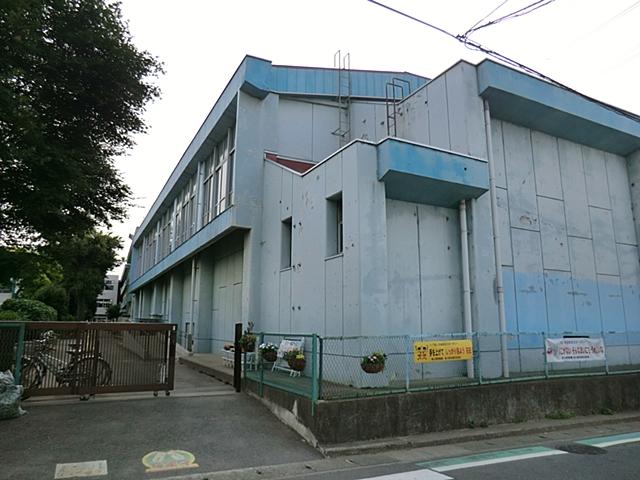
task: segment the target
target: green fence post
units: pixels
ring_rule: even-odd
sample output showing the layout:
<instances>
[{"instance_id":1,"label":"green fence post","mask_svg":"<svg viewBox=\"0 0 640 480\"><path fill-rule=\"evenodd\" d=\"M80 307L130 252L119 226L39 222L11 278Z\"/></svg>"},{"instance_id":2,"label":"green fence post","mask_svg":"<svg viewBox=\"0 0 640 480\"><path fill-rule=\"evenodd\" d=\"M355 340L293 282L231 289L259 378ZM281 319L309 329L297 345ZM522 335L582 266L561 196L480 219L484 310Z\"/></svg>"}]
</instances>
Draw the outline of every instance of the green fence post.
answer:
<instances>
[{"instance_id":1,"label":"green fence post","mask_svg":"<svg viewBox=\"0 0 640 480\"><path fill-rule=\"evenodd\" d=\"M14 376L16 385L19 385L21 380L21 374L22 360L24 349L25 323L23 322L19 324L18 343L17 341L16 358Z\"/></svg>"},{"instance_id":2,"label":"green fence post","mask_svg":"<svg viewBox=\"0 0 640 480\"><path fill-rule=\"evenodd\" d=\"M322 399L322 390L323 368L323 350L324 348L323 343L323 339L324 338L320 337L318 338L319 342L319 362L318 385L318 399Z\"/></svg>"},{"instance_id":3,"label":"green fence post","mask_svg":"<svg viewBox=\"0 0 640 480\"><path fill-rule=\"evenodd\" d=\"M262 399L263 396L264 374L264 366L262 362L262 358L260 357L256 368L259 368L260 370L259 395ZM259 341L258 346L263 344L264 342L264 332L260 332L259 337Z\"/></svg>"},{"instance_id":4,"label":"green fence post","mask_svg":"<svg viewBox=\"0 0 640 480\"><path fill-rule=\"evenodd\" d=\"M312 415L315 415L315 411L318 398L318 363L317 359L318 347L318 336L314 333L312 336L312 383L311 387Z\"/></svg>"},{"instance_id":5,"label":"green fence post","mask_svg":"<svg viewBox=\"0 0 640 480\"><path fill-rule=\"evenodd\" d=\"M549 368L547 356L546 337L546 333L542 332L543 353L544 361L544 374L546 379L550 378L549 377Z\"/></svg>"},{"instance_id":6,"label":"green fence post","mask_svg":"<svg viewBox=\"0 0 640 480\"><path fill-rule=\"evenodd\" d=\"M405 335L405 391L408 392L410 391L410 373L412 360L412 356L411 339L409 335Z\"/></svg>"}]
</instances>

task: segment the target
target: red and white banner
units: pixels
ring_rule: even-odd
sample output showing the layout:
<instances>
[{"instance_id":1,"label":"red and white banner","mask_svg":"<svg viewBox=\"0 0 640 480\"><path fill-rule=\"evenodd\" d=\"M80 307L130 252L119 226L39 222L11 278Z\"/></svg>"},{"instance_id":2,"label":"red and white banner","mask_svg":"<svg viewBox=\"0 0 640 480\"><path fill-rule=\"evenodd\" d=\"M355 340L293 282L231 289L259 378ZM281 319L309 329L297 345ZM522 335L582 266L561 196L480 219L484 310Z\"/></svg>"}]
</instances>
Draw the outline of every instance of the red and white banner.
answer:
<instances>
[{"instance_id":1,"label":"red and white banner","mask_svg":"<svg viewBox=\"0 0 640 480\"><path fill-rule=\"evenodd\" d=\"M547 362L551 363L579 361L601 361L605 360L605 346L602 338L547 338L545 341L546 354Z\"/></svg>"}]
</instances>

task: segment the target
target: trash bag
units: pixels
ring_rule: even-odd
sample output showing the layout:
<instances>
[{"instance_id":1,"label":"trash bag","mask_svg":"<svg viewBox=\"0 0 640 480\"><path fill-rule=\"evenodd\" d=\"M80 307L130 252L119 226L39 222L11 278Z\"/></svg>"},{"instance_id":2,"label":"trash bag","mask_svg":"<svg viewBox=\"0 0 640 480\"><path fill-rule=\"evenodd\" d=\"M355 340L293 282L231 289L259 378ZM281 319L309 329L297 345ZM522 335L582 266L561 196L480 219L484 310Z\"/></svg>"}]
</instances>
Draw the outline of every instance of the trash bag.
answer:
<instances>
[{"instance_id":1,"label":"trash bag","mask_svg":"<svg viewBox=\"0 0 640 480\"><path fill-rule=\"evenodd\" d=\"M23 386L15 384L15 381L13 375L9 370L5 372L0 372L0 420L18 417L26 413L20 406L21 397L23 392Z\"/></svg>"}]
</instances>

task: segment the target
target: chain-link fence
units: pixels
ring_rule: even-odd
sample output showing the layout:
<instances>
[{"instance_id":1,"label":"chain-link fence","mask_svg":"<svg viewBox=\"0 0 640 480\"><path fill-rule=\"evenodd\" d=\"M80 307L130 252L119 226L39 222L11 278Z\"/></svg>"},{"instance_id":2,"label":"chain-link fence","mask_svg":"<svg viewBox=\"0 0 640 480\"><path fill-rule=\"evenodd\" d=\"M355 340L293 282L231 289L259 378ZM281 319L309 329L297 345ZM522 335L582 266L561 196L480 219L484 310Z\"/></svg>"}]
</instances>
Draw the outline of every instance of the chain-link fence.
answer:
<instances>
[{"instance_id":1,"label":"chain-link fence","mask_svg":"<svg viewBox=\"0 0 640 480\"><path fill-rule=\"evenodd\" d=\"M322 342L320 398L327 400L363 397L405 392L458 387L488 383L521 381L566 376L595 375L640 372L640 332L611 332L569 332L553 333L539 332L497 333L461 333L408 336L346 337L323 337ZM504 377L502 367L501 338L504 334L507 341L509 376ZM383 368L370 368L371 358L385 357Z\"/></svg>"},{"instance_id":2,"label":"chain-link fence","mask_svg":"<svg viewBox=\"0 0 640 480\"><path fill-rule=\"evenodd\" d=\"M263 385L265 385L309 398L316 402L320 395L321 358L322 342L318 335L306 334L257 333L255 364L251 367L245 364L245 378L257 382L261 393ZM268 354L267 350L274 352Z\"/></svg>"}]
</instances>

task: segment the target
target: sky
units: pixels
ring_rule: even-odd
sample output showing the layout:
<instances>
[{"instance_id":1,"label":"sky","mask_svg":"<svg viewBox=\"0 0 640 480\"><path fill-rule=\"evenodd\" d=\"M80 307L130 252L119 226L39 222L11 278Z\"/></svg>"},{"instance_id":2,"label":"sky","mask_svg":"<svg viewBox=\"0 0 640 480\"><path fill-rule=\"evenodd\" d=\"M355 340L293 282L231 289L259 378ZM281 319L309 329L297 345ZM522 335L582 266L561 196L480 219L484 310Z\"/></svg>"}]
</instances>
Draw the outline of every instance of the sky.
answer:
<instances>
[{"instance_id":1,"label":"sky","mask_svg":"<svg viewBox=\"0 0 640 480\"><path fill-rule=\"evenodd\" d=\"M350 53L352 69L405 71L433 78L460 59L478 63L485 56L444 35L364 0L121 0L123 16L138 48L149 52L163 62L166 73L154 81L162 91L162 97L149 105L144 115L148 131L135 137L136 145L115 162L133 193L134 205L127 221L114 225L111 231L124 239L124 257L130 245L129 237L141 223L177 163L244 56L248 54L271 60L275 64L332 67L335 52ZM640 22L640 0L556 0L530 14L478 30L469 37L486 47L515 59L583 93L640 115L640 38L637 33ZM530 4L536 0L379 0L386 4L456 34L464 32L499 6L488 19L494 19ZM121 274L122 265L111 272Z\"/></svg>"}]
</instances>

